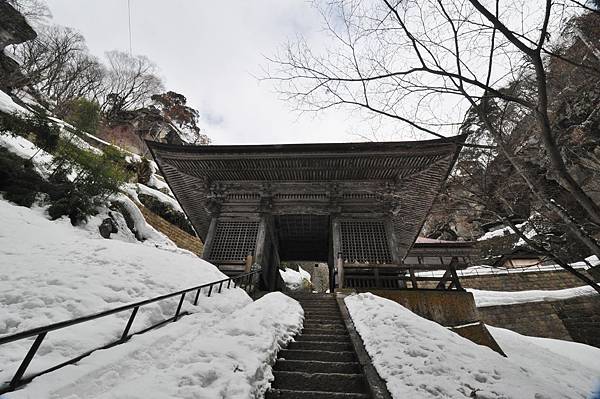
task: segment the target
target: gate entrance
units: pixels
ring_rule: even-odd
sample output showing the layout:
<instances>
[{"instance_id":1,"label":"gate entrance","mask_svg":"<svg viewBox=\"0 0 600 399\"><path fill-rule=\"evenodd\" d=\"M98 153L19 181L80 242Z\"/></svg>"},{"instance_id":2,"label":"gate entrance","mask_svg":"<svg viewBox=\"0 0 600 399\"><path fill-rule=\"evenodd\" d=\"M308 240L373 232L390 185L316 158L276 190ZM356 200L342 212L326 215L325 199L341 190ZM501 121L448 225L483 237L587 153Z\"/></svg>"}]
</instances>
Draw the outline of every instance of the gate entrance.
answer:
<instances>
[{"instance_id":1,"label":"gate entrance","mask_svg":"<svg viewBox=\"0 0 600 399\"><path fill-rule=\"evenodd\" d=\"M180 146L151 142L147 143L165 178L205 245L203 257L230 275L243 272L250 267L250 260L262 267L264 283L269 290L277 289L279 264L282 260L324 262L337 272L336 283L340 288L354 273L359 281L381 281L380 276L402 272L404 259L415 240L439 190L455 161L465 136L446 139L409 142L269 145L221 146Z\"/></svg>"},{"instance_id":2,"label":"gate entrance","mask_svg":"<svg viewBox=\"0 0 600 399\"><path fill-rule=\"evenodd\" d=\"M330 230L329 217L326 215L294 214L296 215L283 215L275 217L275 230L278 236L279 257L281 261L304 261L329 262L330 246L329 234Z\"/></svg>"}]
</instances>

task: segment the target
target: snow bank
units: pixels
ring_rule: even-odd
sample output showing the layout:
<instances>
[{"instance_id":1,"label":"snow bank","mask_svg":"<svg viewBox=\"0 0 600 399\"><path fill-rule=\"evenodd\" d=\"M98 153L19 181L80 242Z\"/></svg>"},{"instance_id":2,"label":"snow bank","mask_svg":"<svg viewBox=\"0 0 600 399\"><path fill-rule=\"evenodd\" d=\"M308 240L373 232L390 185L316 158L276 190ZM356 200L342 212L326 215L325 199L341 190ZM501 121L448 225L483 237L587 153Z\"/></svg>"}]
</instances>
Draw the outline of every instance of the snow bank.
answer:
<instances>
[{"instance_id":1,"label":"snow bank","mask_svg":"<svg viewBox=\"0 0 600 399\"><path fill-rule=\"evenodd\" d=\"M165 327L134 338L127 344L97 352L77 364L38 378L22 390L5 395L9 399L26 398L36 399L51 398L126 398L130 399L177 398L221 398L236 399L262 397L272 378L271 366L275 360L277 351L293 338L302 326L303 311L297 302L280 293L271 293L254 302L242 307L237 303L218 302L222 306L210 313L197 313Z\"/></svg>"},{"instance_id":2,"label":"snow bank","mask_svg":"<svg viewBox=\"0 0 600 399\"><path fill-rule=\"evenodd\" d=\"M137 194L144 194L152 196L159 201L171 206L171 207L180 212L183 213L183 210L177 200L169 195L166 194L161 191L140 183L129 183L124 185L123 190L133 197L139 201Z\"/></svg>"},{"instance_id":3,"label":"snow bank","mask_svg":"<svg viewBox=\"0 0 600 399\"><path fill-rule=\"evenodd\" d=\"M311 278L310 274L306 271L299 267L299 271L296 271L290 268L286 268L285 270L279 270L281 276L285 283L287 288L291 290L298 290L304 287L309 287L311 282Z\"/></svg>"},{"instance_id":4,"label":"snow bank","mask_svg":"<svg viewBox=\"0 0 600 399\"><path fill-rule=\"evenodd\" d=\"M28 140L21 136L14 136L8 133L0 133L0 146L5 148L9 151L22 158L27 159L31 159L36 170L41 176L49 176L51 172L50 168L53 161L53 156L40 148Z\"/></svg>"},{"instance_id":5,"label":"snow bank","mask_svg":"<svg viewBox=\"0 0 600 399\"><path fill-rule=\"evenodd\" d=\"M521 303L546 301L566 299L582 296L594 295L598 293L590 286L583 286L573 288L557 290L541 290L519 291L512 292L504 291L490 291L474 289L466 289L473 294L475 301L477 307L517 304Z\"/></svg>"},{"instance_id":6,"label":"snow bank","mask_svg":"<svg viewBox=\"0 0 600 399\"><path fill-rule=\"evenodd\" d=\"M434 322L421 318L395 302L368 294L348 296L345 300L357 330L360 334L378 372L387 383L388 389L394 398L468 398L473 397L491 399L495 398L520 399L588 398L595 386L599 383L600 368L593 369L570 358L553 353L540 346L536 346L528 339L513 336L506 350L510 357L505 358L488 348L465 339ZM501 341L501 348L506 349Z\"/></svg>"},{"instance_id":7,"label":"snow bank","mask_svg":"<svg viewBox=\"0 0 600 399\"><path fill-rule=\"evenodd\" d=\"M514 361L524 357L525 358L536 359L541 362L548 360L547 357L551 357L549 360L553 362L552 358L554 353L560 355L582 364L589 369L596 370L598 375L600 375L600 349L595 347L579 343L555 339L525 336L510 330L491 326L487 326L488 329L507 355ZM540 347L546 349L549 353L545 351L540 351ZM533 345L522 345L527 342ZM568 370L574 372L574 370Z\"/></svg>"},{"instance_id":8,"label":"snow bank","mask_svg":"<svg viewBox=\"0 0 600 399\"><path fill-rule=\"evenodd\" d=\"M89 224L85 229L73 228L67 218L52 222L45 218L41 209L31 209L14 205L0 199L0 306L0 337L47 324L86 315L155 296L225 278L217 268L188 252L173 248L169 250L156 248L154 243L132 243L119 240L107 240L100 237L96 225ZM60 333L49 334L30 368L39 370L50 362L69 357L113 340L121 334L129 314L125 312L113 316L64 330ZM133 331L173 316L178 299L167 301L140 308ZM31 342L19 342L0 346L0 379L4 382L15 369ZM251 300L241 289L235 289L223 294L223 298L232 301L235 309ZM197 307L186 301L184 310L197 311ZM201 298L199 306L203 304L208 298Z\"/></svg>"},{"instance_id":9,"label":"snow bank","mask_svg":"<svg viewBox=\"0 0 600 399\"><path fill-rule=\"evenodd\" d=\"M0 111L7 113L12 113L17 112L28 113L30 112L18 104L14 102L10 96L4 92L0 90Z\"/></svg>"}]
</instances>

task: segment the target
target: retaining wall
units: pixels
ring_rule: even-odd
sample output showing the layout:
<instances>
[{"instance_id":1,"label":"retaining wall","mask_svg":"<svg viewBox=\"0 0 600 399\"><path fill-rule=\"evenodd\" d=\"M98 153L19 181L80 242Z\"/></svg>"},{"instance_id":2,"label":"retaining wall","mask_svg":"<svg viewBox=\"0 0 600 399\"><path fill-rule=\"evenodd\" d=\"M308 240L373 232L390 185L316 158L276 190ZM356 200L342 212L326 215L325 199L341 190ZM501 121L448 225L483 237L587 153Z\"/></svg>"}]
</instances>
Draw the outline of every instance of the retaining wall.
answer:
<instances>
[{"instance_id":1,"label":"retaining wall","mask_svg":"<svg viewBox=\"0 0 600 399\"><path fill-rule=\"evenodd\" d=\"M515 291L538 290L555 290L578 287L586 284L567 271L558 270L554 271L517 272L506 274L464 276L460 277L460 282L464 288L471 288L483 290L498 291Z\"/></svg>"},{"instance_id":2,"label":"retaining wall","mask_svg":"<svg viewBox=\"0 0 600 399\"><path fill-rule=\"evenodd\" d=\"M203 243L199 238L191 235L185 231L167 221L161 217L155 214L139 203L137 205L141 211L144 217L149 224L172 240L178 247L188 250L200 256L203 254Z\"/></svg>"},{"instance_id":3,"label":"retaining wall","mask_svg":"<svg viewBox=\"0 0 600 399\"><path fill-rule=\"evenodd\" d=\"M498 327L510 329L519 333L526 335L574 341L600 347L600 295L589 295L591 296L578 297L565 300L545 302L535 302L520 304L484 307L477 308L481 319L486 324Z\"/></svg>"}]
</instances>

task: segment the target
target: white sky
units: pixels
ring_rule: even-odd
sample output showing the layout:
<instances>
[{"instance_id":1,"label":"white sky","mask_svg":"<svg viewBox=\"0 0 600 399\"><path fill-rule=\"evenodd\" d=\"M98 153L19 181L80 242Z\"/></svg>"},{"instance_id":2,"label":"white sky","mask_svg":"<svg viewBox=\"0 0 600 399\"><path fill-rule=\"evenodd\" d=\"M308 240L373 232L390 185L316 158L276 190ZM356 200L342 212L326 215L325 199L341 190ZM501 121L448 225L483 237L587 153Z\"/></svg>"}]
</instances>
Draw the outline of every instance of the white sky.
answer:
<instances>
[{"instance_id":1,"label":"white sky","mask_svg":"<svg viewBox=\"0 0 600 399\"><path fill-rule=\"evenodd\" d=\"M320 34L320 18L306 0L242 0L228 1L192 0L131 0L133 53L146 55L158 65L167 90L172 90L185 94L190 105L201 111L200 125L216 144L364 141L358 134L371 136L370 132L360 131L359 122L347 109L339 109L320 114L300 115L292 110L291 104L281 101L270 82L259 82L253 75L259 74L261 65L267 64L262 55L273 55L286 39L299 34L309 37ZM99 56L112 49L128 50L127 0L48 0L54 23L71 27L81 32L85 37L91 52ZM377 136L390 138L385 131L378 131Z\"/></svg>"}]
</instances>

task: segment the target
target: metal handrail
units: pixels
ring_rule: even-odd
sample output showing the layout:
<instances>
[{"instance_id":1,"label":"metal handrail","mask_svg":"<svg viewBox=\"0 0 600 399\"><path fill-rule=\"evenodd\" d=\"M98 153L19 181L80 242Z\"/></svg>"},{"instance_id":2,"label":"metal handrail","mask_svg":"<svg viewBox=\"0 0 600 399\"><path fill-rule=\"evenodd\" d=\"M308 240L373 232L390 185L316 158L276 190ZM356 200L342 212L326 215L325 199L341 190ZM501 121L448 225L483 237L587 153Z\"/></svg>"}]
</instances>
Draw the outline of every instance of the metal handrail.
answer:
<instances>
[{"instance_id":1,"label":"metal handrail","mask_svg":"<svg viewBox=\"0 0 600 399\"><path fill-rule=\"evenodd\" d=\"M35 328L0 338L0 345L2 345L36 336L36 338L24 358L12 379L8 384L0 385L0 394L12 391L39 376L80 360L95 351L108 348L126 342L131 336L144 333L172 321L177 321L179 317L189 313L181 311L186 294L196 291L193 303L197 305L201 291L208 287L207 297L210 297L214 287L218 285L218 294L222 291L224 284L227 283L227 289L231 288L232 281L234 288L240 287L250 294L255 291L257 282L255 278L262 271L259 269L236 276L204 284L122 306L90 315L55 323L45 326ZM118 340L91 350L57 365L34 374L23 378L28 367L48 332L54 331L125 311L133 309L121 336ZM174 316L134 333L129 333L140 307L177 296L181 296Z\"/></svg>"}]
</instances>

